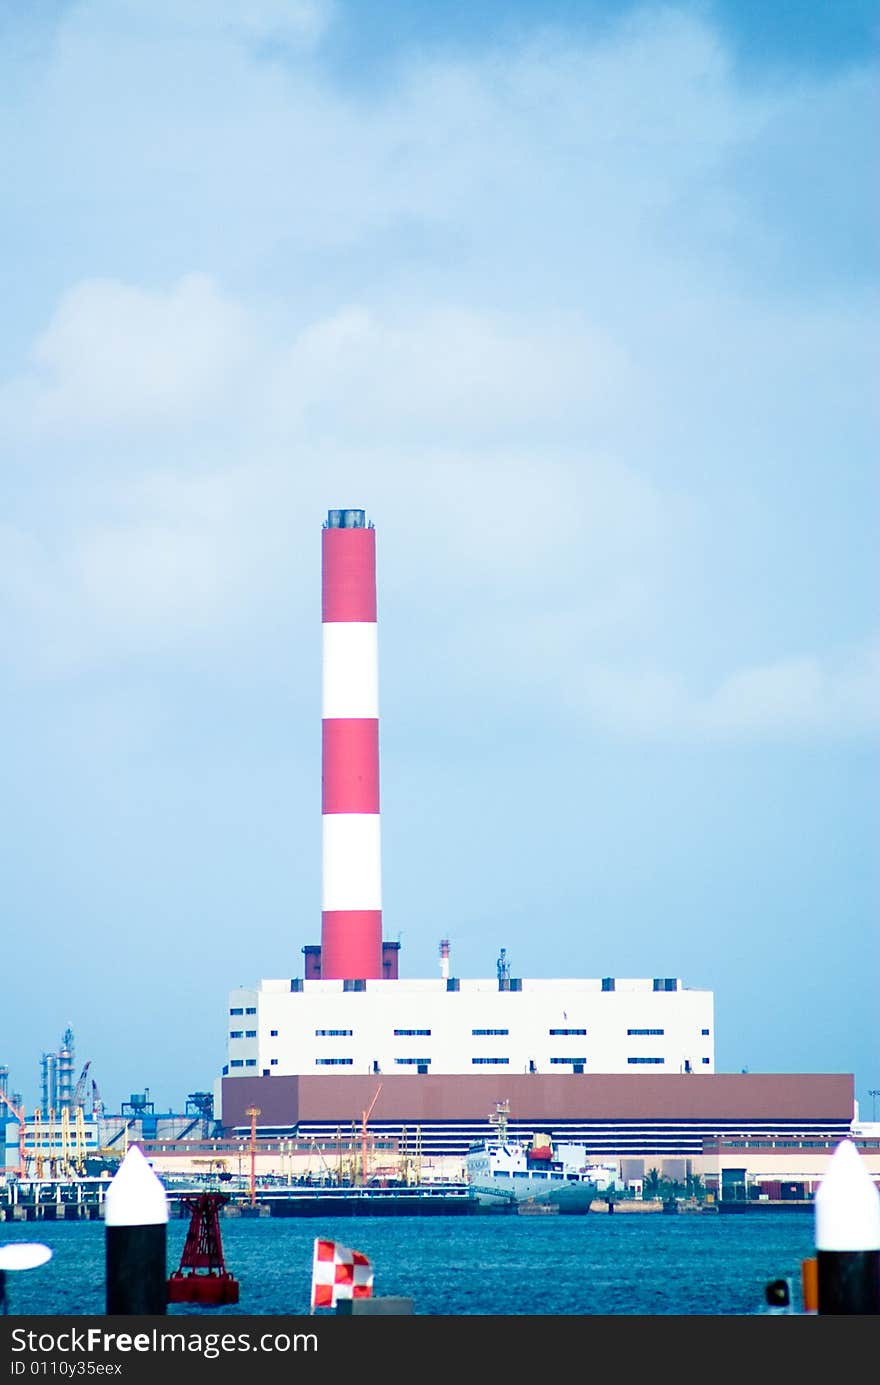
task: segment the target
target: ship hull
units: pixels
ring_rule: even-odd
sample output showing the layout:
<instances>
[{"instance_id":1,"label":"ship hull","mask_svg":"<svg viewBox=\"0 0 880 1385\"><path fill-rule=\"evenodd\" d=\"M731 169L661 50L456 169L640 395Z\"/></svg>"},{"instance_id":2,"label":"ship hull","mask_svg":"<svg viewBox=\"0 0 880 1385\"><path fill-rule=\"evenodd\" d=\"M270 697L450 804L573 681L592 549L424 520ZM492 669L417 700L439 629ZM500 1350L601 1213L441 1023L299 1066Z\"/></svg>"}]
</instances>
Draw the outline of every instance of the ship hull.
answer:
<instances>
[{"instance_id":1,"label":"ship hull","mask_svg":"<svg viewBox=\"0 0 880 1385\"><path fill-rule=\"evenodd\" d=\"M502 1177L495 1179L485 1179L469 1183L470 1194L481 1206L498 1207L527 1203L546 1204L558 1207L560 1212L587 1212L598 1193L597 1183L590 1181L552 1183L540 1178L518 1178Z\"/></svg>"}]
</instances>

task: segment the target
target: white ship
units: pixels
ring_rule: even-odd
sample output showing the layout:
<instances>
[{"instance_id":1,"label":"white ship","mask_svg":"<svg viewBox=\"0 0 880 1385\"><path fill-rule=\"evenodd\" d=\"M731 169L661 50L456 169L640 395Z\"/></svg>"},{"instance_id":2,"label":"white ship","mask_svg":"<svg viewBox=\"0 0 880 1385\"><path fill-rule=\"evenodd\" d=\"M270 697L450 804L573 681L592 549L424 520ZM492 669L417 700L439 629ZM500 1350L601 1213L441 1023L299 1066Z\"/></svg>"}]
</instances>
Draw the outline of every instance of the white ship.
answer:
<instances>
[{"instance_id":1,"label":"white ship","mask_svg":"<svg viewBox=\"0 0 880 1385\"><path fill-rule=\"evenodd\" d=\"M556 1204L560 1211L588 1211L593 1200L619 1187L617 1164L589 1162L586 1145L571 1143L552 1144L549 1137L536 1134L530 1143L509 1139L507 1124L508 1112L507 1103L499 1103L491 1120L497 1132L493 1137L475 1142L468 1149L465 1161L465 1177L472 1195L483 1205L529 1202Z\"/></svg>"}]
</instances>

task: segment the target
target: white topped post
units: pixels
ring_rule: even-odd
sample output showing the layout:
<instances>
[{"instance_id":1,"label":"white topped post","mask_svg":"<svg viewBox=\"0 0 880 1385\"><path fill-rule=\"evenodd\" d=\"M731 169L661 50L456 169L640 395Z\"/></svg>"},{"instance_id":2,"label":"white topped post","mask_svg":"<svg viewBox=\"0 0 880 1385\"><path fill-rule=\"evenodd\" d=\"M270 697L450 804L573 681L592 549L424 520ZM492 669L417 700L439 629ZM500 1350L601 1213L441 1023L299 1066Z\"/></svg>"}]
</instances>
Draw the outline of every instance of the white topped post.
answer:
<instances>
[{"instance_id":1,"label":"white topped post","mask_svg":"<svg viewBox=\"0 0 880 1385\"><path fill-rule=\"evenodd\" d=\"M132 1144L108 1187L105 1200L106 1308L107 1315L159 1315L167 1312L167 1278L166 1245L169 1210L165 1190L138 1146Z\"/></svg>"},{"instance_id":2,"label":"white topped post","mask_svg":"<svg viewBox=\"0 0 880 1385\"><path fill-rule=\"evenodd\" d=\"M843 1140L835 1149L824 1177L815 1195L815 1236L818 1284L818 1314L880 1314L880 1195L855 1144L850 1140Z\"/></svg>"}]
</instances>

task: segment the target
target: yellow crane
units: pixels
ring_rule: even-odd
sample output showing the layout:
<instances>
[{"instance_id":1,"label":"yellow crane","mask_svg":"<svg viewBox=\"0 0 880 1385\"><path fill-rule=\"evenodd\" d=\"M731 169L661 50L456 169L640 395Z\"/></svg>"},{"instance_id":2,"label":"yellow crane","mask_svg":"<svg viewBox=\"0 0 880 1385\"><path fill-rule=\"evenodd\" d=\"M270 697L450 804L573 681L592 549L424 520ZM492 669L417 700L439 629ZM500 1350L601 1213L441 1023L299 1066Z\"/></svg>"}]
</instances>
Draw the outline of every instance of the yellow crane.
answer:
<instances>
[{"instance_id":1,"label":"yellow crane","mask_svg":"<svg viewBox=\"0 0 880 1385\"><path fill-rule=\"evenodd\" d=\"M327 1176L327 1181L332 1184L334 1181L334 1175L326 1159L323 1151L314 1138L310 1139L310 1148L317 1154L321 1164Z\"/></svg>"},{"instance_id":2,"label":"yellow crane","mask_svg":"<svg viewBox=\"0 0 880 1385\"><path fill-rule=\"evenodd\" d=\"M71 1174L73 1167L71 1129L69 1108L63 1107L61 1114L61 1171L66 1177Z\"/></svg>"},{"instance_id":3,"label":"yellow crane","mask_svg":"<svg viewBox=\"0 0 880 1385\"><path fill-rule=\"evenodd\" d=\"M36 1108L34 1112L34 1157L36 1178L42 1181L44 1169L44 1157L41 1145L37 1143L37 1133L39 1130L42 1118L42 1112L40 1108Z\"/></svg>"},{"instance_id":4,"label":"yellow crane","mask_svg":"<svg viewBox=\"0 0 880 1385\"><path fill-rule=\"evenodd\" d=\"M54 1110L50 1111L44 1121L42 1109L38 1107L34 1111L33 1123L30 1129L31 1147L36 1177L41 1180L47 1173L50 1178L57 1175L57 1153L55 1146Z\"/></svg>"},{"instance_id":5,"label":"yellow crane","mask_svg":"<svg viewBox=\"0 0 880 1385\"><path fill-rule=\"evenodd\" d=\"M367 1149L368 1141L367 1124L382 1088L381 1082L377 1088L369 1107L362 1113L361 1134L361 1184L365 1186L367 1182Z\"/></svg>"},{"instance_id":6,"label":"yellow crane","mask_svg":"<svg viewBox=\"0 0 880 1385\"><path fill-rule=\"evenodd\" d=\"M255 1169L256 1147L256 1119L261 1113L261 1108L251 1106L246 1109L246 1114L251 1117L250 1138L250 1206L254 1207L256 1203L256 1178Z\"/></svg>"}]
</instances>

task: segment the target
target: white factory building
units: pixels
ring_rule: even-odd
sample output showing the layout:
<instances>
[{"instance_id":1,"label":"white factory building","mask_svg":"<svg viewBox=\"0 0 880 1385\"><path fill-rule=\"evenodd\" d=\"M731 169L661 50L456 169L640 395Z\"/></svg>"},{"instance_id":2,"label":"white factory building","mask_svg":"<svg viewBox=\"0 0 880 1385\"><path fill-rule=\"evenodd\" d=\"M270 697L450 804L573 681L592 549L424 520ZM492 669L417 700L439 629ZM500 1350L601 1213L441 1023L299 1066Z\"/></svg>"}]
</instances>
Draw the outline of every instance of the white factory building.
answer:
<instances>
[{"instance_id":1,"label":"white factory building","mask_svg":"<svg viewBox=\"0 0 880 1385\"><path fill-rule=\"evenodd\" d=\"M302 947L305 974L293 979L265 979L229 993L227 1059L215 1090L215 1113L245 1099L269 1126L302 1122L322 1093L289 1093L290 1079L301 1079L323 1089L327 1101L345 1104L346 1084L353 1095L366 1074L383 1074L383 1104L415 1102L422 1125L451 1118L449 1087L432 1079L469 1076L469 1086L485 1088L525 1074L541 1075L530 1087L530 1099L563 1100L555 1080L577 1074L650 1076L715 1073L713 993L684 987L678 978L527 979L512 976L504 948L491 979L465 979L449 975L449 939L440 941L440 975L426 980L399 977L399 943L384 938L381 881L376 534L363 509L330 509L321 532L322 693L322 863L321 942ZM417 1074L430 1075L430 1081L403 1092ZM570 1100L581 1101L584 1083L574 1082Z\"/></svg>"},{"instance_id":2,"label":"white factory building","mask_svg":"<svg viewBox=\"0 0 880 1385\"><path fill-rule=\"evenodd\" d=\"M436 979L344 980L266 979L253 988L237 988L229 994L226 1077L313 1075L433 1073L443 1075L506 1073L711 1073L715 1072L713 992L684 987L678 978L517 979L461 979L442 976Z\"/></svg>"}]
</instances>

